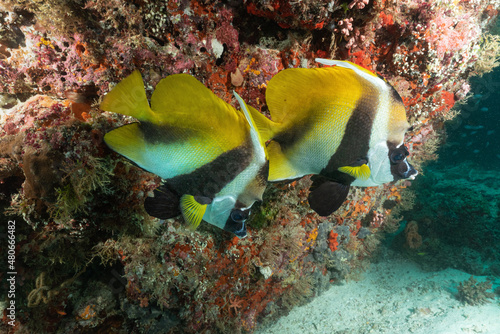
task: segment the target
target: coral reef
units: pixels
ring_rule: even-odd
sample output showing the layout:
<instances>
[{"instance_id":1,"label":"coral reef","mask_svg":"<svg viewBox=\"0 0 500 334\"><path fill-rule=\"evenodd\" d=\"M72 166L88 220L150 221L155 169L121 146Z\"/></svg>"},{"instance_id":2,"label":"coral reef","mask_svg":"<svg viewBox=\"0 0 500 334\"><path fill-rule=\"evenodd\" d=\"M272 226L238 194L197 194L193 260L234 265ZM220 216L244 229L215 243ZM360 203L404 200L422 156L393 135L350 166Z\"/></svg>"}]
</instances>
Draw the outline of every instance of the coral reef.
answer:
<instances>
[{"instance_id":1,"label":"coral reef","mask_svg":"<svg viewBox=\"0 0 500 334\"><path fill-rule=\"evenodd\" d=\"M481 48L481 52L475 65L475 71L481 76L492 71L496 67L499 65L499 57L500 51L499 47L500 43L500 36L496 35L489 34L485 34L482 38L483 40Z\"/></svg>"},{"instance_id":2,"label":"coral reef","mask_svg":"<svg viewBox=\"0 0 500 334\"><path fill-rule=\"evenodd\" d=\"M422 237L418 232L418 224L416 221L412 221L407 224L405 229L404 232L406 240L406 244L409 248L414 249L415 249L419 248L422 244Z\"/></svg>"},{"instance_id":3,"label":"coral reef","mask_svg":"<svg viewBox=\"0 0 500 334\"><path fill-rule=\"evenodd\" d=\"M219 97L236 106L233 90L264 115L268 113L265 98L266 83L280 70L291 67L316 67L315 57L346 59L381 75L399 91L407 107L407 115L413 127L406 139L416 167L435 157L444 121L457 115L450 108L469 93L469 76L483 74L495 66L498 39L483 36L497 16L498 3L486 1L299 1L295 2L250 0L243 5L213 1L45 1L6 1L0 4L0 122L0 233L5 233L9 219L16 222L17 315L14 328L3 319L0 331L14 333L123 332L208 333L249 332L327 289L330 284L352 276L368 264L381 239L380 231L397 231L402 207L411 205L413 197L405 197L411 182L403 181L374 188L354 188L343 206L330 217L319 217L308 208L307 191L311 183L309 176L295 182L268 185L262 205L253 207L248 239L240 240L203 223L197 231L187 230L180 219L154 220L143 211L143 200L159 185L160 179L125 161L102 144L103 134L132 120L126 117L103 112L97 107L99 98L134 69L140 69L149 95L161 78L174 73L189 73L201 81ZM465 211L457 218L442 216L445 227L453 228L464 217L481 214L487 207L466 207L466 191L458 189L456 199ZM423 240L418 252L433 252L426 227L426 216L416 217ZM5 296L5 263L0 263L0 295ZM473 241L464 235L463 243L472 247ZM5 254L7 243L0 243L0 251ZM440 200L436 206L453 205ZM438 198L438 191L428 197Z\"/></svg>"},{"instance_id":4,"label":"coral reef","mask_svg":"<svg viewBox=\"0 0 500 334\"><path fill-rule=\"evenodd\" d=\"M469 279L459 283L457 289L458 291L457 298L461 301L470 305L478 305L483 304L489 302L488 299L493 299L495 294L491 292L487 292L487 290L492 288L492 285L490 281L478 282L472 275Z\"/></svg>"}]
</instances>

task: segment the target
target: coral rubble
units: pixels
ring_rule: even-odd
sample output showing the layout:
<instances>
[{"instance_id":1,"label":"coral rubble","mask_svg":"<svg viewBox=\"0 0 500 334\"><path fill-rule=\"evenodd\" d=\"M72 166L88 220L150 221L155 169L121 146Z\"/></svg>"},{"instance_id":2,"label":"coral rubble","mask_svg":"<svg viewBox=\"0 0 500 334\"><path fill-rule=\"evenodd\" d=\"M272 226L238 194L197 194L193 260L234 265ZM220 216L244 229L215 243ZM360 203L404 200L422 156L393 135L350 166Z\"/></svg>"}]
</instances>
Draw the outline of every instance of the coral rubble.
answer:
<instances>
[{"instance_id":1,"label":"coral rubble","mask_svg":"<svg viewBox=\"0 0 500 334\"><path fill-rule=\"evenodd\" d=\"M487 303L489 299L493 299L495 294L491 292L487 292L487 290L492 288L492 285L490 281L478 282L472 275L469 279L459 283L458 288L457 287L458 293L457 298L461 301L470 305L475 305Z\"/></svg>"},{"instance_id":2,"label":"coral rubble","mask_svg":"<svg viewBox=\"0 0 500 334\"><path fill-rule=\"evenodd\" d=\"M403 181L378 187L353 189L344 205L331 217L319 217L308 208L307 191L312 181L307 177L290 183L269 185L261 205L254 207L247 239L240 240L204 224L196 231L187 230L179 218L160 223L144 213L143 200L159 185L160 179L127 162L103 145L103 134L132 120L100 111L97 102L115 84L135 69L141 70L149 95L161 78L174 73L191 73L222 99L236 106L232 93L233 89L250 105L267 115L265 96L266 82L282 69L292 67L316 67L315 57L349 60L379 74L397 89L406 104L408 118L413 126L406 139L416 167L435 157L443 122L454 117L453 105L467 96L469 77L487 72L497 63L498 38L483 37L497 16L499 4L493 1L281 1L247 0L242 6L233 2L201 1L57 1L4 1L0 6L0 187L1 232L6 231L8 220L16 220L17 315L14 328L4 320L0 325L1 332L65 333L69 332L200 333L252 332L257 326L276 317L364 267L380 241L380 232L397 230L399 206L410 203L404 197L410 182ZM418 247L417 229L407 232L414 247ZM6 244L0 243L1 253L6 253ZM0 278L7 272L1 263ZM2 299L6 282L2 278Z\"/></svg>"}]
</instances>

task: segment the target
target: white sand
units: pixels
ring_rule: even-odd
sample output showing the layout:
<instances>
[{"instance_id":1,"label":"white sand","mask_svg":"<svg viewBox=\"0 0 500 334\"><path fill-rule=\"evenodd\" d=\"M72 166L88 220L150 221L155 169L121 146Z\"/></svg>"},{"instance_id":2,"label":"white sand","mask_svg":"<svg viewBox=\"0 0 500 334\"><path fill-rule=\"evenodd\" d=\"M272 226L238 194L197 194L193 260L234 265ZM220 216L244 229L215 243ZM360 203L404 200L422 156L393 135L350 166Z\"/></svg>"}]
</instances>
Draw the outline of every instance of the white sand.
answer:
<instances>
[{"instance_id":1,"label":"white sand","mask_svg":"<svg viewBox=\"0 0 500 334\"><path fill-rule=\"evenodd\" d=\"M360 281L351 281L332 287L308 304L294 309L287 316L283 317L269 327L260 329L259 334L306 334L310 333L341 334L389 333L394 334L414 333L423 334L434 334L477 333L500 334L500 306L498 297L486 304L478 306L465 305L455 298L456 288L459 282L468 279L471 275L458 270L450 269L438 272L424 272L415 264L389 251L379 263L373 263ZM474 277L479 281L483 281L486 277ZM494 287L500 283L498 278Z\"/></svg>"}]
</instances>

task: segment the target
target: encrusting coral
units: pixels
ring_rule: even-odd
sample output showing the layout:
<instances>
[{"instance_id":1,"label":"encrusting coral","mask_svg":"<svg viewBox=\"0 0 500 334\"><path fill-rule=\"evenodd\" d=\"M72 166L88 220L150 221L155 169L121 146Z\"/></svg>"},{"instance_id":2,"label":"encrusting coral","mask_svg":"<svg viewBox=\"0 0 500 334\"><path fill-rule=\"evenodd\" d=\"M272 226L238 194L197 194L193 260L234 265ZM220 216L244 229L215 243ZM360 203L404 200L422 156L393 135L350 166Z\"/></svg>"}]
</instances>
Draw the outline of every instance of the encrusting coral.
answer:
<instances>
[{"instance_id":1,"label":"encrusting coral","mask_svg":"<svg viewBox=\"0 0 500 334\"><path fill-rule=\"evenodd\" d=\"M500 64L499 62L500 58L500 36L491 34L485 34L482 38L482 43L481 52L475 65L475 71L481 76L492 71L496 67Z\"/></svg>"},{"instance_id":2,"label":"encrusting coral","mask_svg":"<svg viewBox=\"0 0 500 334\"><path fill-rule=\"evenodd\" d=\"M422 238L420 234L418 232L418 224L416 221L412 221L407 224L405 229L404 232L406 239L406 245L411 249L415 249L419 248L422 244Z\"/></svg>"},{"instance_id":3,"label":"encrusting coral","mask_svg":"<svg viewBox=\"0 0 500 334\"><path fill-rule=\"evenodd\" d=\"M329 217L318 217L306 203L311 178L269 185L262 204L253 208L246 239L241 240L203 223L195 232L185 228L181 219L171 219L161 223L145 214L143 202L162 181L126 161L105 146L102 135L133 120L97 109L99 98L135 69L140 69L149 95L160 79L174 73L190 73L222 99L236 107L233 91L262 113L268 115L265 94L267 82L281 70L291 67L317 67L316 57L349 60L384 77L402 96L412 128L404 139L417 167L433 156L444 120L454 117L453 105L469 93L468 78L485 72L495 65L498 40L483 36L497 16L498 4L491 1L312 1L250 0L244 6L210 1L173 2L149 1L95 1L3 2L0 9L0 77L0 185L1 233L9 220L16 220L18 291L18 314L15 331L43 333L94 332L236 333L254 331L260 324L272 320L364 266L380 241L380 230L397 230L399 206L411 202L405 198L410 182L403 181L378 187L353 189L340 209ZM48 296L49 283L59 293ZM420 243L413 229L412 245ZM0 331L11 329L2 321ZM6 253L6 244L0 243L0 251Z\"/></svg>"},{"instance_id":4,"label":"encrusting coral","mask_svg":"<svg viewBox=\"0 0 500 334\"><path fill-rule=\"evenodd\" d=\"M46 274L47 273L43 272L37 277L35 285L36 283L36 285L35 289L30 292L27 298L28 300L28 307L32 307L37 306L42 301L46 304L47 304L51 296L46 292L51 289L45 284L45 278Z\"/></svg>"}]
</instances>

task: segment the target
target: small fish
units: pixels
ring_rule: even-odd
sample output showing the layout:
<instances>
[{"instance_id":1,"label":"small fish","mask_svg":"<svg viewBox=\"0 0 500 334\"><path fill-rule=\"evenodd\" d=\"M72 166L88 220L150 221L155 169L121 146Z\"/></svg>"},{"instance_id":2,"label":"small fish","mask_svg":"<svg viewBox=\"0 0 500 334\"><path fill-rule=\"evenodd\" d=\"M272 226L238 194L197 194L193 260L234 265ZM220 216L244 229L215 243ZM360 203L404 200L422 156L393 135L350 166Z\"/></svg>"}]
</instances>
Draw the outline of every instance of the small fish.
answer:
<instances>
[{"instance_id":1,"label":"small fish","mask_svg":"<svg viewBox=\"0 0 500 334\"><path fill-rule=\"evenodd\" d=\"M71 110L75 116L80 119L85 119L91 110L91 105L98 97L97 92L97 88L93 85L89 85L83 87L77 91L68 90L63 93L71 103Z\"/></svg>"},{"instance_id":2,"label":"small fish","mask_svg":"<svg viewBox=\"0 0 500 334\"><path fill-rule=\"evenodd\" d=\"M485 128L481 125L464 125L464 128L468 130L479 130Z\"/></svg>"},{"instance_id":3,"label":"small fish","mask_svg":"<svg viewBox=\"0 0 500 334\"><path fill-rule=\"evenodd\" d=\"M266 141L270 140L267 147L270 164L269 181L277 181L295 179L310 174L315 174L308 199L312 209L322 216L326 216L338 209L347 197L350 186L375 186L401 179L414 179L418 173L405 158L410 154L403 144L404 135L409 127L403 102L397 91L383 79L363 68L347 61L316 59L321 64L335 66L312 69L296 68L283 70L270 80L267 87L266 98L272 121L259 113L252 114L261 135Z\"/></svg>"},{"instance_id":4,"label":"small fish","mask_svg":"<svg viewBox=\"0 0 500 334\"><path fill-rule=\"evenodd\" d=\"M89 104L89 105L93 103L93 102L99 98L98 93L97 95L98 90L96 86L92 84L93 85L88 85L83 87L76 91L70 90L65 91L64 94L70 101L74 103Z\"/></svg>"},{"instance_id":5,"label":"small fish","mask_svg":"<svg viewBox=\"0 0 500 334\"><path fill-rule=\"evenodd\" d=\"M242 111L237 110L216 96L208 88L188 74L175 74L161 80L152 95L150 108L140 72L135 71L116 86L104 98L100 106L102 110L114 112L135 117L139 122L125 125L107 133L103 139L110 148L129 159L140 167L163 178L164 182L154 193L154 197L148 197L145 202L145 209L150 215L162 219L172 218L182 214L189 226L196 229L202 220L230 232L243 239L247 234L245 222L250 214L250 209L254 202L262 199L268 176L268 162L264 144L250 116L251 108L235 93Z\"/></svg>"}]
</instances>

